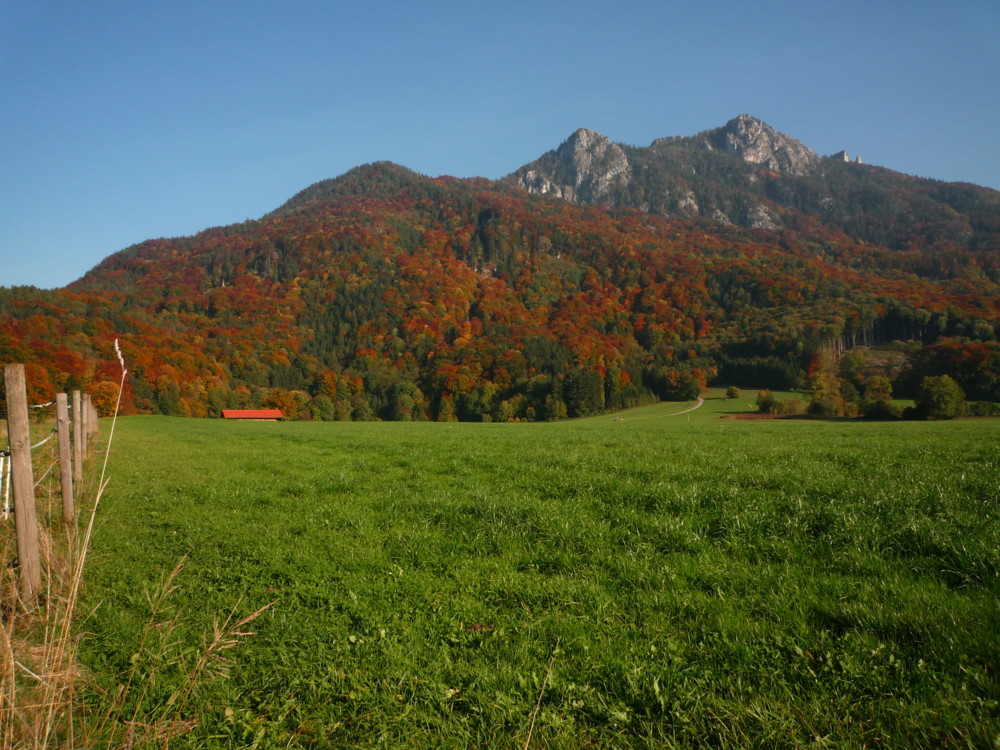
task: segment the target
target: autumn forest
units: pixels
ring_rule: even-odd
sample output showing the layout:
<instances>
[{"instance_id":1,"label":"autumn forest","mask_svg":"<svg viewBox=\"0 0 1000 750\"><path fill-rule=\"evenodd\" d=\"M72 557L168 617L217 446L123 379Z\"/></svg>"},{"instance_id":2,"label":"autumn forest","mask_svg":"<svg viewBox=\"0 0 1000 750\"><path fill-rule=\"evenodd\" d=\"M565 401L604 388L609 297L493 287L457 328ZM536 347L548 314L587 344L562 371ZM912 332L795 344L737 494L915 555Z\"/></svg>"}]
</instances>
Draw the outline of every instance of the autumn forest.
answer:
<instances>
[{"instance_id":1,"label":"autumn forest","mask_svg":"<svg viewBox=\"0 0 1000 750\"><path fill-rule=\"evenodd\" d=\"M898 247L875 244L793 208L782 208L783 228L756 229L618 208L583 206L523 192L511 184L480 179L429 178L389 163L376 163L313 186L261 220L207 230L193 237L151 240L114 254L66 289L0 288L0 360L25 362L31 400L43 403L57 391L82 387L106 413L117 398L118 364L112 345L119 339L131 372L122 401L124 412L215 418L225 408L278 407L288 418L330 420L550 420L587 415L662 400L695 398L709 383L803 392L802 405L825 415L863 414L866 397L913 396L923 377L949 375L971 402L1000 402L1000 265L996 232L966 247L929 240ZM921 231L932 235L941 220L930 216Z\"/></svg>"}]
</instances>

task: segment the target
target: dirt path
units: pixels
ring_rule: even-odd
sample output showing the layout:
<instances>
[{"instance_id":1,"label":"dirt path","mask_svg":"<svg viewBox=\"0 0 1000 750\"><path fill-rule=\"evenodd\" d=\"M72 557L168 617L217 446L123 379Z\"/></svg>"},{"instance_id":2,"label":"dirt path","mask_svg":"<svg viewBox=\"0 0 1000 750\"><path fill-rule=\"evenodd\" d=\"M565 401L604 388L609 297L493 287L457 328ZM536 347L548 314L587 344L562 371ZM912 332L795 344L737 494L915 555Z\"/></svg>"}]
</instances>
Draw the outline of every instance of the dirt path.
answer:
<instances>
[{"instance_id":1,"label":"dirt path","mask_svg":"<svg viewBox=\"0 0 1000 750\"><path fill-rule=\"evenodd\" d=\"M705 400L699 397L694 405L673 413L667 414L648 413L640 416L628 416L628 411L622 414L613 418L615 422L632 421L653 420L676 416L689 413L701 407Z\"/></svg>"},{"instance_id":2,"label":"dirt path","mask_svg":"<svg viewBox=\"0 0 1000 750\"><path fill-rule=\"evenodd\" d=\"M704 399L698 398L695 405L688 408L671 414L665 415L665 417L682 415L693 411L701 407L704 403Z\"/></svg>"}]
</instances>

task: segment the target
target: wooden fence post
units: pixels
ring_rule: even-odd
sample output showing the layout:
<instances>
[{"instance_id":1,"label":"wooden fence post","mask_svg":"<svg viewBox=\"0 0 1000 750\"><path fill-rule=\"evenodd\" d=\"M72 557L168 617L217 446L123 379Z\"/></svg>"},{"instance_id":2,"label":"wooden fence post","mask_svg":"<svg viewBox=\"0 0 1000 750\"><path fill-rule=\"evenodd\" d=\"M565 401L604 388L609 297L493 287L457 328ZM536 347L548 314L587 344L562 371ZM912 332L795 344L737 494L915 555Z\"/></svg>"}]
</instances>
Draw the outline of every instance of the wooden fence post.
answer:
<instances>
[{"instance_id":1,"label":"wooden fence post","mask_svg":"<svg viewBox=\"0 0 1000 750\"><path fill-rule=\"evenodd\" d=\"M84 448L85 460L89 459L92 453L91 438L95 431L96 427L92 405L91 395L88 392L81 395L85 404L83 409L85 430L84 443Z\"/></svg>"},{"instance_id":2,"label":"wooden fence post","mask_svg":"<svg viewBox=\"0 0 1000 750\"><path fill-rule=\"evenodd\" d=\"M81 447L82 462L86 463L89 459L90 416L87 406L87 394L81 391L81 409L80 413L81 419L81 432L82 436Z\"/></svg>"},{"instance_id":3,"label":"wooden fence post","mask_svg":"<svg viewBox=\"0 0 1000 750\"><path fill-rule=\"evenodd\" d=\"M11 454L11 465L14 502L14 514L17 544L21 596L26 605L32 601L40 589L41 583L40 558L34 492L34 488L24 366L23 364L7 364L4 371L7 406L7 420Z\"/></svg>"},{"instance_id":4,"label":"wooden fence post","mask_svg":"<svg viewBox=\"0 0 1000 750\"><path fill-rule=\"evenodd\" d=\"M62 499L63 503L63 516L66 523L70 524L74 522L75 516L73 489L72 463L68 414L68 399L66 393L60 393L56 395L57 413L57 425Z\"/></svg>"},{"instance_id":5,"label":"wooden fence post","mask_svg":"<svg viewBox=\"0 0 1000 750\"><path fill-rule=\"evenodd\" d=\"M72 415L73 429L73 464L74 480L78 485L82 482L83 476L83 442L84 438L83 433L82 398L79 390L74 390L72 394L73 402L73 411Z\"/></svg>"}]
</instances>

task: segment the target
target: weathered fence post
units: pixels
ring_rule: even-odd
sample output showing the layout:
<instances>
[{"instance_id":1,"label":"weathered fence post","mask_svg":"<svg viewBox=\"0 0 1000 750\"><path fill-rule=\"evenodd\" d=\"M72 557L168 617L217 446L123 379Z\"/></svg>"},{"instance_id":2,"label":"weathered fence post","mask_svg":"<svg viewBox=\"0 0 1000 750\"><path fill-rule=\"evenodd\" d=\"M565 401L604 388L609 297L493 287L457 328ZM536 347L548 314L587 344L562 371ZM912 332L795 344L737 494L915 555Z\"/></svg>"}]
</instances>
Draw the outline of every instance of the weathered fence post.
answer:
<instances>
[{"instance_id":1,"label":"weathered fence post","mask_svg":"<svg viewBox=\"0 0 1000 750\"><path fill-rule=\"evenodd\" d=\"M8 436L10 441L14 510L21 596L26 605L33 600L41 585L41 576L39 546L34 493L34 488L24 366L23 364L7 364L4 370L7 405Z\"/></svg>"},{"instance_id":2,"label":"weathered fence post","mask_svg":"<svg viewBox=\"0 0 1000 750\"><path fill-rule=\"evenodd\" d=\"M63 503L63 516L66 523L73 523L75 516L73 489L72 463L68 415L68 399L66 393L60 393L56 395L57 413L57 425L62 499Z\"/></svg>"},{"instance_id":3,"label":"weathered fence post","mask_svg":"<svg viewBox=\"0 0 1000 750\"><path fill-rule=\"evenodd\" d=\"M92 406L91 394L85 392L82 396L84 403L83 407L85 431L84 440L84 454L85 460L90 458L92 452L91 443L91 437L96 430L96 426L95 413Z\"/></svg>"},{"instance_id":4,"label":"weathered fence post","mask_svg":"<svg viewBox=\"0 0 1000 750\"><path fill-rule=\"evenodd\" d=\"M89 460L90 415L87 407L87 394L81 391L81 408L80 412L81 424L81 433L82 437L81 444L81 452L82 462L85 463Z\"/></svg>"},{"instance_id":5,"label":"weathered fence post","mask_svg":"<svg viewBox=\"0 0 1000 750\"><path fill-rule=\"evenodd\" d=\"M83 443L84 437L83 433L82 402L81 394L79 390L74 390L72 394L73 402L72 404L73 408L72 418L73 426L73 471L74 480L78 485L82 482L83 476Z\"/></svg>"}]
</instances>

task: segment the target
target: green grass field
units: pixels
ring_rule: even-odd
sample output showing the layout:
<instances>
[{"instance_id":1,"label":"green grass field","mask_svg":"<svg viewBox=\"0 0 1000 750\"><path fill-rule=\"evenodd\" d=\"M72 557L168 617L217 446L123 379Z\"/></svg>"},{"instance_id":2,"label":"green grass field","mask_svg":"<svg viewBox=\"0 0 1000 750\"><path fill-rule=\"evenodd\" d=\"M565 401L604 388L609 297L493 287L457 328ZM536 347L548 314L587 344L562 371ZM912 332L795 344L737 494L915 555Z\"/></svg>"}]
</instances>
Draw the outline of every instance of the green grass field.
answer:
<instances>
[{"instance_id":1,"label":"green grass field","mask_svg":"<svg viewBox=\"0 0 1000 750\"><path fill-rule=\"evenodd\" d=\"M204 675L183 711L199 725L169 747L523 747L530 734L532 747L993 747L1000 735L1000 420L896 423L722 420L720 414L747 410L747 396L733 403L711 398L695 412L667 417L685 405L665 404L592 419L553 424L247 423L143 417L119 419L87 573L82 660L109 695L133 665L137 674L123 716L141 701L143 716L163 709L216 618L274 604L248 627L256 633L225 655L233 659L228 677ZM163 621L176 616L176 629L150 630L148 593L186 556ZM177 641L170 657L157 658L164 641Z\"/></svg>"}]
</instances>

